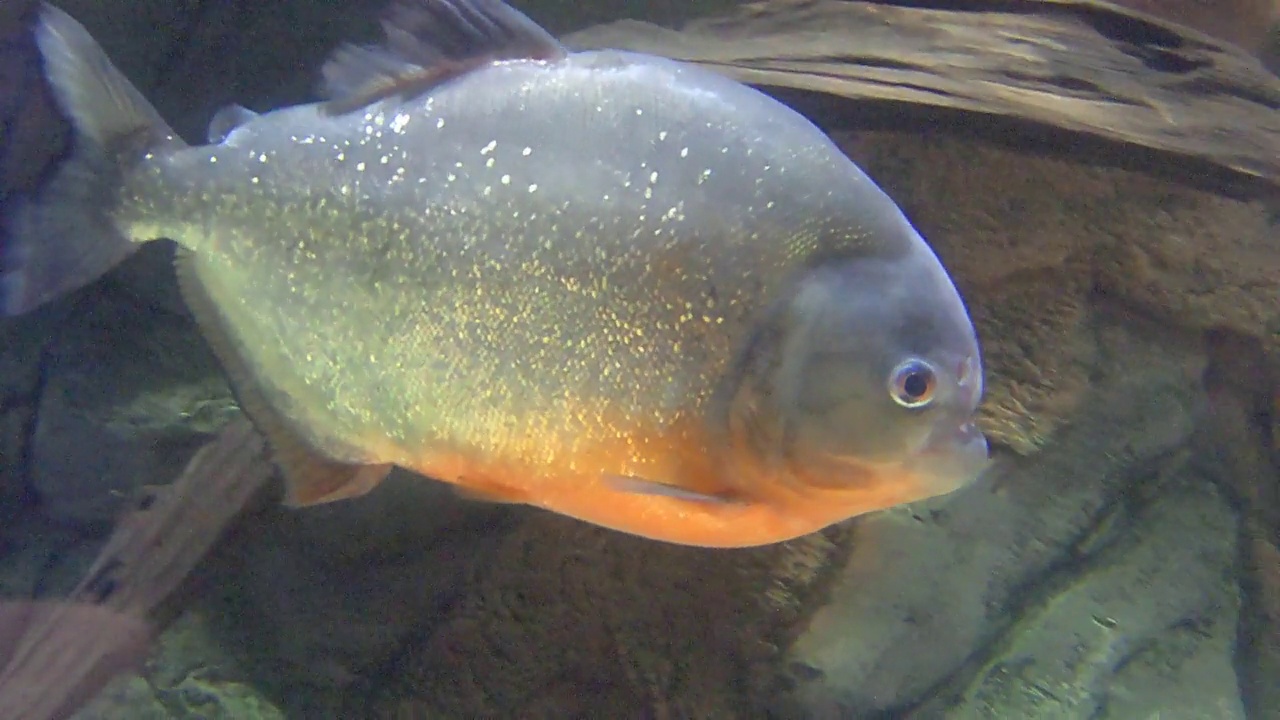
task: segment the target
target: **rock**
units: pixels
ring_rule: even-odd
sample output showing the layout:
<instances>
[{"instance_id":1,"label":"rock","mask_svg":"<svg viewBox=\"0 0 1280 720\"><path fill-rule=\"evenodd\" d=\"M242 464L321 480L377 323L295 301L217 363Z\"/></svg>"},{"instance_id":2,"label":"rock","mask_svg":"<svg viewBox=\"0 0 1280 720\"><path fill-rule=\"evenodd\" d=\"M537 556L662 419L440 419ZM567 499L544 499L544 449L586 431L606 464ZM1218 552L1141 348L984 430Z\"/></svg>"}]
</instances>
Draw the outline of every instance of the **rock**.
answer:
<instances>
[{"instance_id":1,"label":"rock","mask_svg":"<svg viewBox=\"0 0 1280 720\"><path fill-rule=\"evenodd\" d=\"M188 318L167 314L137 303L108 279L65 301L74 307L42 354L42 387L27 455L26 478L47 516L58 520L107 528L140 486L170 482L209 435L229 419L236 407L212 356Z\"/></svg>"},{"instance_id":2,"label":"rock","mask_svg":"<svg viewBox=\"0 0 1280 720\"><path fill-rule=\"evenodd\" d=\"M1242 619L1237 637L1239 644L1237 652L1242 680L1243 699L1251 717L1264 717L1280 705L1280 686L1275 681L1280 675L1280 550L1275 539L1277 534L1272 528L1263 533L1255 528L1250 528L1242 540L1243 572L1242 587L1245 597Z\"/></svg>"},{"instance_id":3,"label":"rock","mask_svg":"<svg viewBox=\"0 0 1280 720\"><path fill-rule=\"evenodd\" d=\"M758 717L765 699L779 691L775 660L788 630L822 589L827 567L845 555L844 533L840 529L757 550L719 551L660 544L611 532L545 512L523 511L524 520L474 571L461 597L436 624L435 632L405 649L398 674L349 699L344 717L715 717Z\"/></svg>"},{"instance_id":4,"label":"rock","mask_svg":"<svg viewBox=\"0 0 1280 720\"><path fill-rule=\"evenodd\" d=\"M50 308L43 312L8 323L0 323L0 524L12 523L30 498L29 455L29 440L35 428L35 413L42 391L42 352L49 335L57 326L62 313L60 308Z\"/></svg>"},{"instance_id":5,"label":"rock","mask_svg":"<svg viewBox=\"0 0 1280 720\"><path fill-rule=\"evenodd\" d=\"M1244 703L1251 717L1268 717L1280 702L1280 608L1280 406L1275 404L1280 398L1280 367L1270 365L1256 340L1233 333L1214 332L1206 343L1211 360L1208 376L1211 421L1203 424L1197 435L1198 462L1203 474L1216 480L1240 510L1239 554L1242 603L1236 654Z\"/></svg>"},{"instance_id":6,"label":"rock","mask_svg":"<svg viewBox=\"0 0 1280 720\"><path fill-rule=\"evenodd\" d=\"M118 678L92 702L78 713L73 720L244 720L285 720L286 716L252 682L239 660L225 649L205 617L197 611L187 613L172 624L161 638L144 674Z\"/></svg>"},{"instance_id":7,"label":"rock","mask_svg":"<svg viewBox=\"0 0 1280 720\"><path fill-rule=\"evenodd\" d=\"M453 604L476 566L482 566L509 528L506 507L459 500L448 487L397 470L373 492L354 500L295 511L273 504L243 522L232 542L216 552L201 580L225 646L236 650L252 670L258 686L268 689L295 717L335 717L345 698L373 685L406 644L432 632L444 609Z\"/></svg>"},{"instance_id":8,"label":"rock","mask_svg":"<svg viewBox=\"0 0 1280 720\"><path fill-rule=\"evenodd\" d=\"M70 593L94 561L103 538L99 535L82 532L77 528L54 524L28 509L15 522L5 525L0 547L0 598L61 598Z\"/></svg>"},{"instance_id":9,"label":"rock","mask_svg":"<svg viewBox=\"0 0 1280 720\"><path fill-rule=\"evenodd\" d=\"M1025 607L1011 626L984 643L979 651L984 660L960 671L969 680L957 699L925 704L923 714L943 713L949 718L1029 717L1164 718L1245 718L1232 658L1239 610L1237 591L1231 579L1235 564L1235 519L1229 506L1204 476L1190 472L1182 456L1180 465L1164 471L1171 476L1153 478L1156 486L1144 489L1149 506L1127 508L1129 526L1097 552L1078 553L1067 559L1068 565L1051 573L1035 597L1016 600Z\"/></svg>"}]
</instances>

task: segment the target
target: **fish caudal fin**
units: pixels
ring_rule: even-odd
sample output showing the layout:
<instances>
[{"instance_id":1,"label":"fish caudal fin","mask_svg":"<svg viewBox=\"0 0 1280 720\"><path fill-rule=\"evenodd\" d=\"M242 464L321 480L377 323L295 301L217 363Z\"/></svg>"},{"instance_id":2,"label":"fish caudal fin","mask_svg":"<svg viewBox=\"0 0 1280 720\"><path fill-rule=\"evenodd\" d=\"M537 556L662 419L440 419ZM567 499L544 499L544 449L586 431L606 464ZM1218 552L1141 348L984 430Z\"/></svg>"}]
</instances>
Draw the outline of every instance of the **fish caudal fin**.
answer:
<instances>
[{"instance_id":1,"label":"fish caudal fin","mask_svg":"<svg viewBox=\"0 0 1280 720\"><path fill-rule=\"evenodd\" d=\"M495 61L525 59L552 61L568 56L564 46L539 25L501 0L395 0L382 21L386 39L382 45L373 47L346 45L338 49L324 66L321 92L329 99L325 107L331 114L342 114L392 96L411 97Z\"/></svg>"},{"instance_id":2,"label":"fish caudal fin","mask_svg":"<svg viewBox=\"0 0 1280 720\"><path fill-rule=\"evenodd\" d=\"M117 230L110 217L122 182L130 168L148 152L160 147L182 145L156 111L115 67L84 28L64 12L44 4L33 29L46 77L60 111L70 120L73 132L69 154L33 192L6 197L0 227L0 314L17 315L92 282L132 253L137 246Z\"/></svg>"}]
</instances>

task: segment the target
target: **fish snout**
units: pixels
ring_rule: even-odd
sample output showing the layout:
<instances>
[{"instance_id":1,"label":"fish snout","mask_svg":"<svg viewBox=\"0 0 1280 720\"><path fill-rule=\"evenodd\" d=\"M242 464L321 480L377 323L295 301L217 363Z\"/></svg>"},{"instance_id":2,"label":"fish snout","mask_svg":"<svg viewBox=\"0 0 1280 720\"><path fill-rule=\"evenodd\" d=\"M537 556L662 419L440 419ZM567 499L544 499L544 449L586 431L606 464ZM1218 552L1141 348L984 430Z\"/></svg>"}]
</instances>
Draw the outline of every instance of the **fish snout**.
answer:
<instances>
[{"instance_id":1,"label":"fish snout","mask_svg":"<svg viewBox=\"0 0 1280 720\"><path fill-rule=\"evenodd\" d=\"M989 463L989 448L987 440L975 421L974 415L981 401L984 389L984 381L980 354L976 350L966 353L957 353L943 360L952 374L954 393L941 411L936 424L913 464L922 482L934 487L942 494L969 484L983 472Z\"/></svg>"},{"instance_id":2,"label":"fish snout","mask_svg":"<svg viewBox=\"0 0 1280 720\"><path fill-rule=\"evenodd\" d=\"M972 483L983 473L990 463L988 440L971 418L958 425L951 424L938 427L919 454L907 465L922 486L927 487L932 495L946 494Z\"/></svg>"}]
</instances>

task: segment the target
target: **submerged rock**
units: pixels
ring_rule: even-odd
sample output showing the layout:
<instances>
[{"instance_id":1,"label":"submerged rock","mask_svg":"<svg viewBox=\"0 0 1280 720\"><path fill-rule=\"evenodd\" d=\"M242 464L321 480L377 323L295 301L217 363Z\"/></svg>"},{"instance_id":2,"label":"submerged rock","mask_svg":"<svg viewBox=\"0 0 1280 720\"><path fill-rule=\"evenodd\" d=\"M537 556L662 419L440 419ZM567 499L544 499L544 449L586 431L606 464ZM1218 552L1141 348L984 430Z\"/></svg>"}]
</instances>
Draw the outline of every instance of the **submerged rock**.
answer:
<instances>
[{"instance_id":1,"label":"submerged rock","mask_svg":"<svg viewBox=\"0 0 1280 720\"><path fill-rule=\"evenodd\" d=\"M75 720L284 720L287 716L259 689L254 687L252 679L238 658L227 651L216 637L217 627L212 627L205 616L198 611L188 613L174 622L160 640L145 671L141 673L119 678L110 685L91 703L74 716Z\"/></svg>"},{"instance_id":2,"label":"submerged rock","mask_svg":"<svg viewBox=\"0 0 1280 720\"><path fill-rule=\"evenodd\" d=\"M45 515L53 519L102 529L109 528L141 487L171 482L197 449L236 412L236 406L212 356L192 323L184 316L171 314L135 299L134 293L109 280L72 301L75 308L48 338L40 360L42 383L31 436L25 451L23 477ZM162 289L165 283L153 281L153 288Z\"/></svg>"}]
</instances>

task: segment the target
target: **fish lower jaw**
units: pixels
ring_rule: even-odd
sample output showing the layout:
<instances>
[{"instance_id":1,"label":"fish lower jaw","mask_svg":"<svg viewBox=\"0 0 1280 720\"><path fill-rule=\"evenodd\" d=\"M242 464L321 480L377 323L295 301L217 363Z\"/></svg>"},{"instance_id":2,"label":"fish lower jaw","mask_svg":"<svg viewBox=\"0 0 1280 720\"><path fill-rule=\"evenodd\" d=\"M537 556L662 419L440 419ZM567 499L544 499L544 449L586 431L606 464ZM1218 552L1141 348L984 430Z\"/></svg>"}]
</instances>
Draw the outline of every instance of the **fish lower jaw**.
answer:
<instances>
[{"instance_id":1,"label":"fish lower jaw","mask_svg":"<svg viewBox=\"0 0 1280 720\"><path fill-rule=\"evenodd\" d=\"M756 482L751 492L757 501L771 504L819 529L860 516L948 494L968 484L968 479L961 482L950 482L933 474L919 472L908 463L870 463L846 458L844 463L823 464L821 469L809 468L796 472L785 478L773 478L767 482ZM967 479L969 473L967 469L962 472Z\"/></svg>"}]
</instances>

